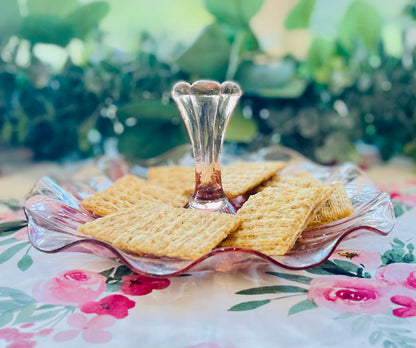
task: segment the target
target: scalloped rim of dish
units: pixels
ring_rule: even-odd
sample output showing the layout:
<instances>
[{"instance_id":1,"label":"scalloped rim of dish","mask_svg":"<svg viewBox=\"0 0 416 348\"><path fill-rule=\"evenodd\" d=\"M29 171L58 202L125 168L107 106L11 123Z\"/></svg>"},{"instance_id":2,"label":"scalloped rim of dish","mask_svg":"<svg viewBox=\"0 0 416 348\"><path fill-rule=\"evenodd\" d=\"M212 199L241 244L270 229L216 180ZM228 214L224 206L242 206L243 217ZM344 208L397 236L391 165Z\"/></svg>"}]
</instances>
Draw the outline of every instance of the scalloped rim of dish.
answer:
<instances>
[{"instance_id":1,"label":"scalloped rim of dish","mask_svg":"<svg viewBox=\"0 0 416 348\"><path fill-rule=\"evenodd\" d=\"M25 203L24 210L28 220L28 228L29 240L36 249L43 252L51 254L66 251L86 252L101 255L98 253L92 252L84 247L90 244L110 251L113 255L112 259L118 260L138 274L157 277L176 276L195 270L207 270L201 265L206 261L223 254L236 253L244 254L258 264L270 264L292 270L300 270L315 267L326 261L342 240L349 235L357 231L363 230L382 235L386 235L394 228L394 211L387 192L376 191L376 185L370 181L358 167L351 167L358 172L360 177L364 175L366 182L374 184L374 194L369 202L376 200L379 202L375 205L385 204L384 208L389 216L384 218L387 225L384 229L374 227L367 224L357 224L338 235L327 250L324 257L319 258L316 262L312 262L306 265L291 265L284 262L284 258L290 258L291 253L284 256L270 256L252 249L236 247L230 247L214 249L196 260L185 260L162 257L132 255L124 252L103 241L88 237L84 238L79 236L73 235L72 236L79 239L74 240L65 245L56 248L52 250L45 249L38 245L33 237L32 228L34 223L31 218L32 214L26 206L26 203L32 198L39 195L36 191L32 191ZM308 160L294 150L275 146L270 148L260 150L257 154L261 152L269 154L275 150L288 157L296 163L311 165L316 169L323 172L329 176L333 176L340 173L333 169L341 167L325 167ZM138 268L134 260L135 257L152 260L157 259L163 263L164 259L168 262L180 261L188 264L175 270L166 272L151 272ZM185 154L189 151L189 147L181 146L172 150L165 154L152 159L142 161L139 163L150 165L156 165L168 160L172 154L177 155L181 153ZM318 226L303 233L312 233L322 231L342 225L349 221L354 220L354 215L326 225ZM230 156L243 161L246 157ZM206 269L217 269L214 266L210 266ZM247 155L256 157L256 154L251 153ZM110 168L100 168L104 171ZM54 233L62 233L60 232L54 231ZM134 166L132 163L130 169ZM63 188L58 185L65 192Z\"/></svg>"},{"instance_id":2,"label":"scalloped rim of dish","mask_svg":"<svg viewBox=\"0 0 416 348\"><path fill-rule=\"evenodd\" d=\"M362 229L382 235L388 235L389 232L383 232L375 228L364 226L357 226L344 234L342 238L338 238L336 243L332 247L328 256L313 264L305 266L289 266L282 263L270 256L252 249L237 247L227 247L214 249L196 260L190 261L191 263L184 267L176 271L168 273L150 273L135 267L131 262L127 254L119 250L108 243L100 240L87 238L74 241L66 245L53 250L45 250L32 243L35 249L48 254L53 254L66 251L73 252L73 248L79 245L91 243L95 245L100 245L114 254L116 260L118 260L136 273L144 276L161 277L172 277L179 276L189 271L206 260L222 253L237 252L248 254L258 257L259 261L263 261L289 270L303 270L316 267L327 261L330 255L342 241L347 236L352 233Z\"/></svg>"}]
</instances>

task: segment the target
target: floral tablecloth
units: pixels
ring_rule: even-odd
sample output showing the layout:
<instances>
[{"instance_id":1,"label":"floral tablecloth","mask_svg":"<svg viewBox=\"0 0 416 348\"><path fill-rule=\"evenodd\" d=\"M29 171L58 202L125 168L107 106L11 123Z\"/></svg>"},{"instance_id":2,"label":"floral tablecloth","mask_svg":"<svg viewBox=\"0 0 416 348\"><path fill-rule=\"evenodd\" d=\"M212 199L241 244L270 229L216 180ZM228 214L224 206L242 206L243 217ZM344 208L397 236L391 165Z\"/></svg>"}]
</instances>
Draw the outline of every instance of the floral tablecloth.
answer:
<instances>
[{"instance_id":1,"label":"floral tablecloth","mask_svg":"<svg viewBox=\"0 0 416 348\"><path fill-rule=\"evenodd\" d=\"M343 241L328 261L318 267L303 271L290 271L275 267L231 273L207 272L191 273L175 278L150 278L137 275L119 263L91 255L78 253L45 254L34 249L28 241L25 228L0 234L0 347L14 348L43 347L117 347L125 348L156 347L182 348L305 347L416 347L416 254L414 246L416 241L416 183L389 189L396 203L397 222L393 231L386 237L373 234ZM0 221L13 221L22 218L22 212L11 204L1 204L0 209Z\"/></svg>"}]
</instances>

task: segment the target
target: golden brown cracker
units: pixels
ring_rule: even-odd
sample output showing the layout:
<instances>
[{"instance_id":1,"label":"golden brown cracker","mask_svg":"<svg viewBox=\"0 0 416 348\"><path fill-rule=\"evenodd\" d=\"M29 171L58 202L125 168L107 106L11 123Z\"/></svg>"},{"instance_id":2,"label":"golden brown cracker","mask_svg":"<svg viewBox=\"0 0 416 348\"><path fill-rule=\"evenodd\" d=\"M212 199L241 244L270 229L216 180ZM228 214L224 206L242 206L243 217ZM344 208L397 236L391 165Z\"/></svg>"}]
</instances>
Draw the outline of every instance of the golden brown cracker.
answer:
<instances>
[{"instance_id":1,"label":"golden brown cracker","mask_svg":"<svg viewBox=\"0 0 416 348\"><path fill-rule=\"evenodd\" d=\"M286 162L276 161L267 161L263 162L237 162L223 168L222 171L222 180L224 191L227 197L232 199L238 196L243 195L271 177L286 166Z\"/></svg>"},{"instance_id":2,"label":"golden brown cracker","mask_svg":"<svg viewBox=\"0 0 416 348\"><path fill-rule=\"evenodd\" d=\"M292 185L307 188L312 186L321 185L322 183L308 172L306 171L302 171L292 175L287 175L289 174L284 175L276 174L269 179L253 189L251 193L254 194L261 191L266 187L274 187L282 185L282 184L287 185Z\"/></svg>"},{"instance_id":3,"label":"golden brown cracker","mask_svg":"<svg viewBox=\"0 0 416 348\"><path fill-rule=\"evenodd\" d=\"M193 167L175 166L155 166L148 168L147 177L150 183L162 186L170 190L181 193L187 195L192 195L194 191L195 187L195 170Z\"/></svg>"},{"instance_id":4,"label":"golden brown cracker","mask_svg":"<svg viewBox=\"0 0 416 348\"><path fill-rule=\"evenodd\" d=\"M266 188L257 194L251 196L237 214L242 220L240 227L229 235L219 246L229 246L250 248L264 253L270 255L283 255L291 249L304 229L310 215L331 193L332 189L326 186L321 186L306 188L282 185Z\"/></svg>"},{"instance_id":5,"label":"golden brown cracker","mask_svg":"<svg viewBox=\"0 0 416 348\"><path fill-rule=\"evenodd\" d=\"M202 256L214 248L231 232L237 228L241 220L235 215L225 214L173 207L163 203L151 203L142 201L129 208L106 216L87 223L78 228L83 233L112 244L116 247L126 251L142 255L149 255L164 256L194 260Z\"/></svg>"},{"instance_id":6,"label":"golden brown cracker","mask_svg":"<svg viewBox=\"0 0 416 348\"><path fill-rule=\"evenodd\" d=\"M115 182L108 188L89 197L82 201L82 205L88 210L99 216L104 216L115 212L118 210L129 207L143 200L169 203L175 206L183 206L188 201L185 198L161 186L150 184L147 180L131 175L126 175Z\"/></svg>"},{"instance_id":7,"label":"golden brown cracker","mask_svg":"<svg viewBox=\"0 0 416 348\"><path fill-rule=\"evenodd\" d=\"M334 189L329 197L316 213L312 215L310 220L306 228L311 228L325 224L347 217L351 215L354 209L351 201L342 183L335 183L331 185Z\"/></svg>"},{"instance_id":8,"label":"golden brown cracker","mask_svg":"<svg viewBox=\"0 0 416 348\"><path fill-rule=\"evenodd\" d=\"M161 202L161 201L140 191L136 192L129 192L127 193L121 191L114 194L109 194L104 192L91 196L86 199L82 201L82 205L88 210L99 216L104 216L115 212L122 209L128 208L137 203L141 201L157 202Z\"/></svg>"},{"instance_id":9,"label":"golden brown cracker","mask_svg":"<svg viewBox=\"0 0 416 348\"><path fill-rule=\"evenodd\" d=\"M236 162L222 168L222 181L224 192L228 198L234 198L245 193L269 178L277 172L286 166L286 162L276 161L267 161L265 162ZM175 190L185 194L191 195L194 191L195 187L195 172L194 168L175 166L162 166L160 167L149 167L148 172L148 178L151 183L161 185L171 190Z\"/></svg>"},{"instance_id":10,"label":"golden brown cracker","mask_svg":"<svg viewBox=\"0 0 416 348\"><path fill-rule=\"evenodd\" d=\"M310 228L329 223L348 216L353 212L353 206L348 196L342 183L330 184L329 186L333 187L333 191L324 204L322 204L321 208L311 214L309 221L306 228ZM309 188L315 186L326 185L316 178L310 173L306 171L302 171L292 175L282 175L276 174L268 180L254 189L251 193L254 194L261 191L266 187L275 187L280 185L299 186L297 187Z\"/></svg>"}]
</instances>

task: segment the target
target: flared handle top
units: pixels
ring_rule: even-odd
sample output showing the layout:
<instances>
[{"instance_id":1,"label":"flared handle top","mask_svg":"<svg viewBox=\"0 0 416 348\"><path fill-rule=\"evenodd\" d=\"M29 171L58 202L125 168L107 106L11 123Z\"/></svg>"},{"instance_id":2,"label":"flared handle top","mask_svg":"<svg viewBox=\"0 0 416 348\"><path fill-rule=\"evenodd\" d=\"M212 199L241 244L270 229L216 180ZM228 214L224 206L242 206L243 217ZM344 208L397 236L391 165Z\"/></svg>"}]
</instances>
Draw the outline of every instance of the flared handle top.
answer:
<instances>
[{"instance_id":1,"label":"flared handle top","mask_svg":"<svg viewBox=\"0 0 416 348\"><path fill-rule=\"evenodd\" d=\"M219 95L236 96L240 97L242 93L241 89L237 83L230 81L226 81L221 84L215 81L209 80L201 80L193 83L192 85L187 82L183 81L176 83L172 89L171 95L173 99L183 96L214 96Z\"/></svg>"}]
</instances>

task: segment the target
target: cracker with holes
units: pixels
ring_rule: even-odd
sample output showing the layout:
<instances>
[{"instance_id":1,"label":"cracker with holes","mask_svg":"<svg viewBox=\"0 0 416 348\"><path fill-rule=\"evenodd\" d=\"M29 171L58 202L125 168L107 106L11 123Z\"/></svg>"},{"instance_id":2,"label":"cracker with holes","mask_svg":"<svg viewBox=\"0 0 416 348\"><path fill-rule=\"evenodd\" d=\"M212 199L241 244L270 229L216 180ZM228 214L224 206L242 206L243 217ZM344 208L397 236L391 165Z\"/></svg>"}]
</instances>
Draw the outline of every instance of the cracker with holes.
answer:
<instances>
[{"instance_id":1,"label":"cracker with holes","mask_svg":"<svg viewBox=\"0 0 416 348\"><path fill-rule=\"evenodd\" d=\"M112 244L119 249L142 255L152 255L195 260L207 253L217 246L227 235L238 227L240 223L240 218L234 215L172 207L170 204L142 201L131 207L84 224L78 228L82 233Z\"/></svg>"},{"instance_id":2,"label":"cracker with holes","mask_svg":"<svg viewBox=\"0 0 416 348\"><path fill-rule=\"evenodd\" d=\"M279 174L287 163L275 161L267 162L239 162L223 168L222 179L225 193L230 199L243 195L248 199L238 211L236 216L226 214L212 213L182 208L194 190L194 169L180 166L150 167L148 173L148 180L128 175L118 180L108 188L84 200L81 205L101 217L80 227L80 231L93 237L107 242L122 250L143 255L147 254L188 259L196 259L217 247L243 247L257 250L271 256L285 255L293 246L303 230L332 222L350 215L354 209L342 183L326 185L307 172L300 172L296 174Z\"/></svg>"},{"instance_id":3,"label":"cracker with holes","mask_svg":"<svg viewBox=\"0 0 416 348\"><path fill-rule=\"evenodd\" d=\"M267 161L263 162L237 162L223 168L222 171L222 183L226 196L231 199L246 193L270 178L286 166L286 162L276 161Z\"/></svg>"},{"instance_id":4,"label":"cracker with holes","mask_svg":"<svg viewBox=\"0 0 416 348\"><path fill-rule=\"evenodd\" d=\"M342 183L335 183L330 185L333 189L332 193L321 207L311 215L310 220L305 228L309 229L322 225L350 216L354 209L351 201ZM279 175L277 174L256 188L253 193L259 192L266 187L273 187L281 185L298 186L298 187L309 188L315 186L320 186L324 185L323 183L314 177L308 172L304 171L291 175Z\"/></svg>"},{"instance_id":5,"label":"cracker with holes","mask_svg":"<svg viewBox=\"0 0 416 348\"><path fill-rule=\"evenodd\" d=\"M270 178L254 188L251 193L257 193L267 187L274 187L282 185L292 185L307 188L313 186L323 184L319 180L314 177L308 172L303 171L292 175L281 175L278 173L275 174Z\"/></svg>"},{"instance_id":6,"label":"cracker with holes","mask_svg":"<svg viewBox=\"0 0 416 348\"><path fill-rule=\"evenodd\" d=\"M147 177L149 182L156 185L160 185L170 190L175 191L181 194L190 195L194 194L195 184L195 170L193 167L173 166L154 166L148 168Z\"/></svg>"},{"instance_id":7,"label":"cracker with holes","mask_svg":"<svg viewBox=\"0 0 416 348\"><path fill-rule=\"evenodd\" d=\"M274 256L286 254L293 246L300 235L307 225L309 217L315 211L322 205L334 189L329 186L318 186L309 188L281 185L277 185L274 187L269 187L250 197L236 215L242 219L240 227L229 235L220 245L224 247L228 246L249 248Z\"/></svg>"},{"instance_id":8,"label":"cracker with holes","mask_svg":"<svg viewBox=\"0 0 416 348\"><path fill-rule=\"evenodd\" d=\"M128 208L142 201L151 202L162 202L171 204L175 206L182 206L186 204L187 198L177 194L177 193L160 186L151 184L148 180L131 175L126 175L113 183L110 187L87 198L82 201L82 206L88 210L99 216L104 216L115 212L122 209Z\"/></svg>"},{"instance_id":9,"label":"cracker with holes","mask_svg":"<svg viewBox=\"0 0 416 348\"><path fill-rule=\"evenodd\" d=\"M313 228L319 226L341 219L345 218L351 215L354 209L351 201L342 183L336 183L329 185L335 188L331 194L322 206L312 215L310 220L305 228Z\"/></svg>"},{"instance_id":10,"label":"cracker with holes","mask_svg":"<svg viewBox=\"0 0 416 348\"><path fill-rule=\"evenodd\" d=\"M264 162L236 162L222 168L222 181L224 192L227 197L231 199L246 193L270 178L286 166L286 162L276 161L268 161ZM190 195L194 192L195 184L195 172L194 168L175 166L163 166L159 167L150 167L147 176L150 183L160 185L170 190L179 192L186 195Z\"/></svg>"}]
</instances>

